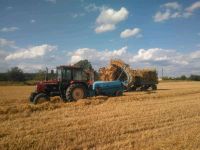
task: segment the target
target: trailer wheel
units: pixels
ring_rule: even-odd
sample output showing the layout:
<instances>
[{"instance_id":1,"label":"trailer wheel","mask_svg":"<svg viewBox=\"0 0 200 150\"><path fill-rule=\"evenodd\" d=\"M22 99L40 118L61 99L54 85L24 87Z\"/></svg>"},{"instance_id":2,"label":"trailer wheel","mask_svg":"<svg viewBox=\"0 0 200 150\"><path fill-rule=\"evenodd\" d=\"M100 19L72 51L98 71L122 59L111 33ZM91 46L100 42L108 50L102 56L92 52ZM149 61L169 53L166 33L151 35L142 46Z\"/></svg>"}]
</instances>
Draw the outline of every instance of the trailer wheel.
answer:
<instances>
[{"instance_id":1,"label":"trailer wheel","mask_svg":"<svg viewBox=\"0 0 200 150\"><path fill-rule=\"evenodd\" d=\"M87 97L86 90L86 88L81 84L73 84L69 86L66 92L66 98L69 102L72 101L82 99Z\"/></svg>"},{"instance_id":2,"label":"trailer wheel","mask_svg":"<svg viewBox=\"0 0 200 150\"><path fill-rule=\"evenodd\" d=\"M138 89L134 86L132 87L131 87L130 91L136 91Z\"/></svg>"},{"instance_id":3,"label":"trailer wheel","mask_svg":"<svg viewBox=\"0 0 200 150\"><path fill-rule=\"evenodd\" d=\"M33 100L34 105L35 104L42 103L45 101L50 101L50 98L47 94L43 93L39 93L38 96L37 94Z\"/></svg>"},{"instance_id":4,"label":"trailer wheel","mask_svg":"<svg viewBox=\"0 0 200 150\"><path fill-rule=\"evenodd\" d=\"M116 91L115 96L122 96L123 95L122 91Z\"/></svg>"}]
</instances>

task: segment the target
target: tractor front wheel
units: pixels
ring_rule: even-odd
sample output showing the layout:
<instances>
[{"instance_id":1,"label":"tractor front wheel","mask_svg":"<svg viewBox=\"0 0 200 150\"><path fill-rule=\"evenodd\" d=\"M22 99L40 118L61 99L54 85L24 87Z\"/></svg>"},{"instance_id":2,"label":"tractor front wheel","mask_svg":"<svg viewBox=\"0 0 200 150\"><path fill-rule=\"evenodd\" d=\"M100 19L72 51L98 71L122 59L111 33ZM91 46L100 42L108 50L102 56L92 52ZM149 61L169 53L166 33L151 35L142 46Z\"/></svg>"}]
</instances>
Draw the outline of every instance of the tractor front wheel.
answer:
<instances>
[{"instance_id":1,"label":"tractor front wheel","mask_svg":"<svg viewBox=\"0 0 200 150\"><path fill-rule=\"evenodd\" d=\"M30 96L29 97L29 101L32 102L33 102L34 99L37 94L36 92L32 92Z\"/></svg>"},{"instance_id":2,"label":"tractor front wheel","mask_svg":"<svg viewBox=\"0 0 200 150\"><path fill-rule=\"evenodd\" d=\"M42 103L45 101L50 101L50 97L46 94L44 93L40 93L38 94L37 94L33 100L34 105L35 104Z\"/></svg>"},{"instance_id":3,"label":"tractor front wheel","mask_svg":"<svg viewBox=\"0 0 200 150\"><path fill-rule=\"evenodd\" d=\"M76 100L74 101L85 98L87 97L86 91L86 88L81 84L73 84L69 86L66 92L66 98L68 101L72 101Z\"/></svg>"}]
</instances>

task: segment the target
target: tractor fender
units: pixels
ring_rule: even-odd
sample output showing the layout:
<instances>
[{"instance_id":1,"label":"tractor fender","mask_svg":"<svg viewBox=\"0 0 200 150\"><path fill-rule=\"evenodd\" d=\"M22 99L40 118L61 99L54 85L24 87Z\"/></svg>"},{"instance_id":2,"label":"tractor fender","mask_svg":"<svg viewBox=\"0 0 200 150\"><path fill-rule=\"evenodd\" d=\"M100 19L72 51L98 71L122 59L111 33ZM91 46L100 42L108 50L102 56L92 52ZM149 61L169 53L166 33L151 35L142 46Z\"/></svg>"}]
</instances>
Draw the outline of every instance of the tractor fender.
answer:
<instances>
[{"instance_id":1,"label":"tractor fender","mask_svg":"<svg viewBox=\"0 0 200 150\"><path fill-rule=\"evenodd\" d=\"M79 84L83 85L86 89L88 88L88 84L86 82L80 81L74 81L74 80L69 83L71 84Z\"/></svg>"}]
</instances>

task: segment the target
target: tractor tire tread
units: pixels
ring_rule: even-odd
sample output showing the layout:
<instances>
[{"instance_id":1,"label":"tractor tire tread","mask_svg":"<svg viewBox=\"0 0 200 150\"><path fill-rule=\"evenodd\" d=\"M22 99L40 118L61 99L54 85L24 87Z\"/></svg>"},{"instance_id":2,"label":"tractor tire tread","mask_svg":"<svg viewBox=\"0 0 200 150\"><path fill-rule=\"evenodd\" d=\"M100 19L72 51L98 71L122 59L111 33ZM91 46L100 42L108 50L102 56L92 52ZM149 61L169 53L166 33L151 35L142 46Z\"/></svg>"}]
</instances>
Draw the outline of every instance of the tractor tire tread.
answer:
<instances>
[{"instance_id":1,"label":"tractor tire tread","mask_svg":"<svg viewBox=\"0 0 200 150\"><path fill-rule=\"evenodd\" d=\"M87 96L86 91L86 87L85 89L84 85L77 83L71 85L67 88L66 93L66 100L69 102L74 101L74 99L72 95L73 90L78 87L83 89L84 93L84 97L82 98L86 98Z\"/></svg>"},{"instance_id":2,"label":"tractor tire tread","mask_svg":"<svg viewBox=\"0 0 200 150\"><path fill-rule=\"evenodd\" d=\"M50 97L46 94L44 93L40 93L36 95L33 101L34 104L37 104L39 99L42 98L44 98L48 101L50 101Z\"/></svg>"},{"instance_id":3,"label":"tractor tire tread","mask_svg":"<svg viewBox=\"0 0 200 150\"><path fill-rule=\"evenodd\" d=\"M29 97L29 101L32 102L33 102L34 99L37 94L36 92L32 92Z\"/></svg>"}]
</instances>

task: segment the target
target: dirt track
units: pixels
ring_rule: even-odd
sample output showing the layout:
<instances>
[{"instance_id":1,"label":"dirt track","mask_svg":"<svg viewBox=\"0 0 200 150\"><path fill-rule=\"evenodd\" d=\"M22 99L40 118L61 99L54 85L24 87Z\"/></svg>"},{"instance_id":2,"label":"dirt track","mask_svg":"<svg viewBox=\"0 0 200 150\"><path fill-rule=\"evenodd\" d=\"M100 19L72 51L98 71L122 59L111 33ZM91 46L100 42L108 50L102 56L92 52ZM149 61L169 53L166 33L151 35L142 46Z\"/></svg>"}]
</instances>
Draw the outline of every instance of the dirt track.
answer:
<instances>
[{"instance_id":1,"label":"dirt track","mask_svg":"<svg viewBox=\"0 0 200 150\"><path fill-rule=\"evenodd\" d=\"M157 92L137 92L127 93L123 96L110 98L104 97L98 97L71 103L63 103L58 98L54 98L49 102L35 106L28 103L27 98L29 94L34 88L25 86L0 86L0 149L85 149L121 149L170 149L200 149L200 82L169 82L169 83L160 83Z\"/></svg>"}]
</instances>

